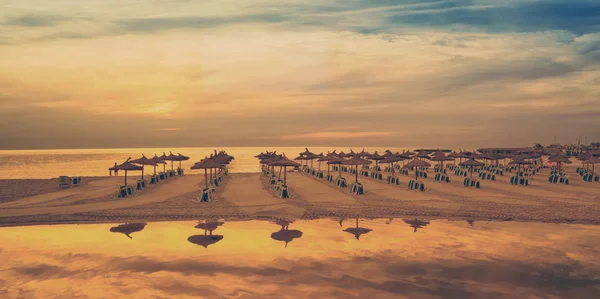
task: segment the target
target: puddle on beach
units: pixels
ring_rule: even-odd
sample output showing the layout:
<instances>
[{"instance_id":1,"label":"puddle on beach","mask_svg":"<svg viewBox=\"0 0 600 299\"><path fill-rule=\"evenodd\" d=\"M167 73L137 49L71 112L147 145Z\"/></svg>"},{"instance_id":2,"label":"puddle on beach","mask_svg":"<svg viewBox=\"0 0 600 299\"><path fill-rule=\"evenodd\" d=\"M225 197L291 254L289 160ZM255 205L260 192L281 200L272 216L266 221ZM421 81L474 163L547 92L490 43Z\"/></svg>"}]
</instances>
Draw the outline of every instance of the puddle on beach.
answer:
<instances>
[{"instance_id":1,"label":"puddle on beach","mask_svg":"<svg viewBox=\"0 0 600 299\"><path fill-rule=\"evenodd\" d=\"M274 298L365 298L494 298L595 298L600 291L600 226L506 222L425 221L410 219L386 219L366 220L346 219L340 224L339 220L297 221L289 224L261 221L239 221L153 222L145 224L107 224L36 226L0 228L0 273L0 296L4 298L38 297L43 298L97 297L104 298L134 297L143 298L179 297Z\"/></svg>"}]
</instances>

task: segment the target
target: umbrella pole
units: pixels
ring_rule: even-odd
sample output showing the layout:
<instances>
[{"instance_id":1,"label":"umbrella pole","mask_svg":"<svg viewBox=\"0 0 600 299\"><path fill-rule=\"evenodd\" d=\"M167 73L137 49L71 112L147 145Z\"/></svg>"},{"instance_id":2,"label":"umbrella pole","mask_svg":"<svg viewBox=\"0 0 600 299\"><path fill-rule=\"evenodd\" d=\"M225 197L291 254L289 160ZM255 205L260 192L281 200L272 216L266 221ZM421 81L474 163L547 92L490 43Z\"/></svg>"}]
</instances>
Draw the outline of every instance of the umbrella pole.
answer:
<instances>
[{"instance_id":1,"label":"umbrella pole","mask_svg":"<svg viewBox=\"0 0 600 299\"><path fill-rule=\"evenodd\" d=\"M207 189L208 187L208 177L207 170L205 167L204 171L205 169L205 183Z\"/></svg>"},{"instance_id":2,"label":"umbrella pole","mask_svg":"<svg viewBox=\"0 0 600 299\"><path fill-rule=\"evenodd\" d=\"M356 165L356 183L358 183L358 165Z\"/></svg>"},{"instance_id":3,"label":"umbrella pole","mask_svg":"<svg viewBox=\"0 0 600 299\"><path fill-rule=\"evenodd\" d=\"M125 173L124 182L125 186L127 186L127 175L128 171L126 170L125 169Z\"/></svg>"},{"instance_id":4,"label":"umbrella pole","mask_svg":"<svg viewBox=\"0 0 600 299\"><path fill-rule=\"evenodd\" d=\"M213 181L213 175L212 177L213 170L214 169L210 168L210 175L211 185Z\"/></svg>"},{"instance_id":5,"label":"umbrella pole","mask_svg":"<svg viewBox=\"0 0 600 299\"><path fill-rule=\"evenodd\" d=\"M339 164L338 167L339 173L339 177L341 177L341 164Z\"/></svg>"},{"instance_id":6,"label":"umbrella pole","mask_svg":"<svg viewBox=\"0 0 600 299\"><path fill-rule=\"evenodd\" d=\"M154 168L154 176L156 176L156 165L152 168Z\"/></svg>"},{"instance_id":7,"label":"umbrella pole","mask_svg":"<svg viewBox=\"0 0 600 299\"><path fill-rule=\"evenodd\" d=\"M288 186L287 185L287 175L286 166L284 166L284 185Z\"/></svg>"},{"instance_id":8,"label":"umbrella pole","mask_svg":"<svg viewBox=\"0 0 600 299\"><path fill-rule=\"evenodd\" d=\"M280 166L280 170L278 176L278 180L282 179L281 178L281 174L283 167Z\"/></svg>"},{"instance_id":9,"label":"umbrella pole","mask_svg":"<svg viewBox=\"0 0 600 299\"><path fill-rule=\"evenodd\" d=\"M142 181L144 178L144 165L142 165Z\"/></svg>"}]
</instances>

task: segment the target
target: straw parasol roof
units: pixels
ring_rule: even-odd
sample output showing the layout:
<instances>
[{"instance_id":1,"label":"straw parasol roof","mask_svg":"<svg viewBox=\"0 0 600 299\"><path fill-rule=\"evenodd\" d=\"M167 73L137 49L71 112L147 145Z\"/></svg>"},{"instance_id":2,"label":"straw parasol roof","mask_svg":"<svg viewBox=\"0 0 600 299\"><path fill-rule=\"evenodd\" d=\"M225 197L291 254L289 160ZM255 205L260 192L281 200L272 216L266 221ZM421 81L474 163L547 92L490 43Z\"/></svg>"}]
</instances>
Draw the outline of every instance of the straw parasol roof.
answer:
<instances>
[{"instance_id":1,"label":"straw parasol roof","mask_svg":"<svg viewBox=\"0 0 600 299\"><path fill-rule=\"evenodd\" d=\"M598 164L600 163L600 159L598 157L594 156L593 156L588 159L582 162L585 164Z\"/></svg>"},{"instance_id":2,"label":"straw parasol roof","mask_svg":"<svg viewBox=\"0 0 600 299\"><path fill-rule=\"evenodd\" d=\"M380 161L378 162L381 163L392 163L401 161L405 160L405 158L396 156L397 155L391 155Z\"/></svg>"},{"instance_id":3,"label":"straw parasol roof","mask_svg":"<svg viewBox=\"0 0 600 299\"><path fill-rule=\"evenodd\" d=\"M309 148L305 148L305 151L300 153L301 156L305 156L307 155L314 154L307 149Z\"/></svg>"},{"instance_id":4,"label":"straw parasol roof","mask_svg":"<svg viewBox=\"0 0 600 299\"><path fill-rule=\"evenodd\" d=\"M570 164L572 163L568 157L562 155L559 155L551 157L547 160L550 162L559 163L563 163Z\"/></svg>"},{"instance_id":5,"label":"straw parasol roof","mask_svg":"<svg viewBox=\"0 0 600 299\"><path fill-rule=\"evenodd\" d=\"M423 160L421 160L417 157L414 158L408 163L403 166L403 168L407 169L417 167L424 167L422 168L430 167L431 165L431 164Z\"/></svg>"},{"instance_id":6,"label":"straw parasol roof","mask_svg":"<svg viewBox=\"0 0 600 299\"><path fill-rule=\"evenodd\" d=\"M420 151L416 156L416 157L421 158L431 159L430 158L430 157L428 153L424 151Z\"/></svg>"},{"instance_id":7,"label":"straw parasol roof","mask_svg":"<svg viewBox=\"0 0 600 299\"><path fill-rule=\"evenodd\" d=\"M166 164L166 162L155 154L153 158L149 159L151 161L156 164Z\"/></svg>"},{"instance_id":8,"label":"straw parasol roof","mask_svg":"<svg viewBox=\"0 0 600 299\"><path fill-rule=\"evenodd\" d=\"M509 164L516 165L514 164L523 165L529 165L533 164L532 162L524 160L525 159L512 159L514 160L508 163Z\"/></svg>"},{"instance_id":9,"label":"straw parasol roof","mask_svg":"<svg viewBox=\"0 0 600 299\"><path fill-rule=\"evenodd\" d=\"M290 167L300 166L300 164L289 159L283 153L283 157L275 161L271 162L266 165L270 166L273 166Z\"/></svg>"},{"instance_id":10,"label":"straw parasol roof","mask_svg":"<svg viewBox=\"0 0 600 299\"><path fill-rule=\"evenodd\" d=\"M371 164L371 162L367 160L360 158L360 155L357 155L347 160L345 160L340 164L347 165L362 165Z\"/></svg>"},{"instance_id":11,"label":"straw parasol roof","mask_svg":"<svg viewBox=\"0 0 600 299\"><path fill-rule=\"evenodd\" d=\"M473 158L471 158L459 164L459 166L480 167L485 165L485 164L481 162L477 161Z\"/></svg>"},{"instance_id":12,"label":"straw parasol roof","mask_svg":"<svg viewBox=\"0 0 600 299\"><path fill-rule=\"evenodd\" d=\"M178 152L179 161L186 161L190 159L190 158L179 153Z\"/></svg>"},{"instance_id":13,"label":"straw parasol roof","mask_svg":"<svg viewBox=\"0 0 600 299\"><path fill-rule=\"evenodd\" d=\"M379 155L377 151L374 152L374 153L368 156L366 156L366 159L378 161L383 160L387 157L380 155Z\"/></svg>"},{"instance_id":14,"label":"straw parasol roof","mask_svg":"<svg viewBox=\"0 0 600 299\"><path fill-rule=\"evenodd\" d=\"M138 159L132 160L131 159L130 163L141 165L145 165L156 166L157 163L152 161L152 160L145 157L145 155L142 155L142 157Z\"/></svg>"},{"instance_id":15,"label":"straw parasol roof","mask_svg":"<svg viewBox=\"0 0 600 299\"><path fill-rule=\"evenodd\" d=\"M132 171L140 171L144 168L141 166L135 165L130 162L131 157L123 163L114 167L115 170Z\"/></svg>"},{"instance_id":16,"label":"straw parasol roof","mask_svg":"<svg viewBox=\"0 0 600 299\"><path fill-rule=\"evenodd\" d=\"M334 164L342 164L342 162L346 161L343 158L333 157L326 163L332 165L332 164L336 165Z\"/></svg>"},{"instance_id":17,"label":"straw parasol roof","mask_svg":"<svg viewBox=\"0 0 600 299\"><path fill-rule=\"evenodd\" d=\"M592 156L593 158L593 156L592 152L588 151L583 153L578 156L577 157L578 160L583 161L590 159Z\"/></svg>"},{"instance_id":18,"label":"straw parasol roof","mask_svg":"<svg viewBox=\"0 0 600 299\"><path fill-rule=\"evenodd\" d=\"M194 170L197 169L207 169L218 168L222 168L224 167L223 164L219 163L220 162L213 160L215 159L206 159L206 157L203 161L195 163L195 164L190 168Z\"/></svg>"}]
</instances>

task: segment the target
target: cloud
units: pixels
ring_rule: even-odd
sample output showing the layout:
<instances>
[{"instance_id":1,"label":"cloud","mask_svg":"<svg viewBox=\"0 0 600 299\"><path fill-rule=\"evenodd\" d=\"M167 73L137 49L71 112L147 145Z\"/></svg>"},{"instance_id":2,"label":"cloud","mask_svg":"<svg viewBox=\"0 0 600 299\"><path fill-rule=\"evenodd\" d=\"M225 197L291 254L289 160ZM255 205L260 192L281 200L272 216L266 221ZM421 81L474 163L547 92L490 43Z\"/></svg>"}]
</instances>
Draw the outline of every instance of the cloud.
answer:
<instances>
[{"instance_id":1,"label":"cloud","mask_svg":"<svg viewBox=\"0 0 600 299\"><path fill-rule=\"evenodd\" d=\"M393 132L360 132L362 131L352 132L329 131L325 132L319 132L309 133L290 135L281 136L280 139L285 140L325 140L348 139L354 139L368 137L385 137L390 136L396 134Z\"/></svg>"},{"instance_id":2,"label":"cloud","mask_svg":"<svg viewBox=\"0 0 600 299\"><path fill-rule=\"evenodd\" d=\"M0 24L8 26L21 27L47 27L54 26L58 24L63 21L68 20L65 17L56 15L23 15L21 16L17 16L5 18Z\"/></svg>"}]
</instances>

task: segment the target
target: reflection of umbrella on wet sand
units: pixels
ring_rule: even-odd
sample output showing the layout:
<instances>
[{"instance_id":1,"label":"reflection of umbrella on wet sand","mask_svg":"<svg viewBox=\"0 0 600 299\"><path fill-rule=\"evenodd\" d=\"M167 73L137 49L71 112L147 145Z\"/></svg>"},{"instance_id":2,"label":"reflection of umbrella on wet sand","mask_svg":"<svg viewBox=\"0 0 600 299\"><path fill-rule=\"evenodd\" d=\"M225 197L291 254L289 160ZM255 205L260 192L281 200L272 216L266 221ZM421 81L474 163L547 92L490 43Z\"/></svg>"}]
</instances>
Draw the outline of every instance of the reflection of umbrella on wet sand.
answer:
<instances>
[{"instance_id":1,"label":"reflection of umbrella on wet sand","mask_svg":"<svg viewBox=\"0 0 600 299\"><path fill-rule=\"evenodd\" d=\"M145 228L146 224L147 223L129 223L125 224L122 224L115 227L111 227L109 231L116 233L120 233L125 234L128 238L132 239L133 238L129 235L133 233L141 231Z\"/></svg>"},{"instance_id":2,"label":"reflection of umbrella on wet sand","mask_svg":"<svg viewBox=\"0 0 600 299\"><path fill-rule=\"evenodd\" d=\"M414 232L416 233L417 231L417 229L422 228L431 223L427 221L421 221L416 218L413 220L409 220L403 219L404 222L408 224L412 227L414 228Z\"/></svg>"},{"instance_id":3,"label":"reflection of umbrella on wet sand","mask_svg":"<svg viewBox=\"0 0 600 299\"><path fill-rule=\"evenodd\" d=\"M359 237L364 234L368 233L372 231L372 229L365 228L359 227L359 223L358 225L359 220L357 216L356 221L356 227L352 228L348 228L343 231L346 232L353 234L358 241L359 239Z\"/></svg>"},{"instance_id":4,"label":"reflection of umbrella on wet sand","mask_svg":"<svg viewBox=\"0 0 600 299\"><path fill-rule=\"evenodd\" d=\"M202 246L205 248L209 248L207 247L220 241L224 238L222 235L213 235L212 232L220 226L224 224L224 222L215 221L211 221L205 220L205 223L200 223L194 228L204 229L204 235L194 235L189 237L188 240L191 243ZM210 234L207 233L210 231Z\"/></svg>"},{"instance_id":5,"label":"reflection of umbrella on wet sand","mask_svg":"<svg viewBox=\"0 0 600 299\"><path fill-rule=\"evenodd\" d=\"M281 220L275 223L281 226L280 230L271 234L271 238L278 241L282 241L285 242L285 248L287 248L288 243L292 241L294 239L301 238L303 234L301 231L297 230L289 230L289 224L292 223L291 221Z\"/></svg>"},{"instance_id":6,"label":"reflection of umbrella on wet sand","mask_svg":"<svg viewBox=\"0 0 600 299\"><path fill-rule=\"evenodd\" d=\"M220 235L193 235L188 238L189 242L194 244L199 245L205 248L208 248L208 246L216 243L222 240L224 236Z\"/></svg>"},{"instance_id":7,"label":"reflection of umbrella on wet sand","mask_svg":"<svg viewBox=\"0 0 600 299\"><path fill-rule=\"evenodd\" d=\"M205 229L205 235L207 230L209 233L209 235L212 235L213 231L217 229L219 227L225 224L224 223L217 220L210 220L212 221L205 220L205 222L204 223L198 222L200 223L194 227L200 229Z\"/></svg>"}]
</instances>

